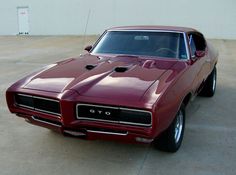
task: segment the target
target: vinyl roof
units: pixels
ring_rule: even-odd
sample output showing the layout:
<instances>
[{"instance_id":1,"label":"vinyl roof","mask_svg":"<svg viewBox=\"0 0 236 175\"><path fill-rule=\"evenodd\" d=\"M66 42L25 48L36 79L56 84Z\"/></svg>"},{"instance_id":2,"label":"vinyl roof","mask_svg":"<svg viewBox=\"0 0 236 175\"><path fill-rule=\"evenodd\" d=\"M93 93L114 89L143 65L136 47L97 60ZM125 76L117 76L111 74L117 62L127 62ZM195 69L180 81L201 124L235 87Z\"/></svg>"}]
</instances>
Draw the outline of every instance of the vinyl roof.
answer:
<instances>
[{"instance_id":1,"label":"vinyl roof","mask_svg":"<svg viewBox=\"0 0 236 175\"><path fill-rule=\"evenodd\" d=\"M109 30L163 30L172 31L185 32L189 32L196 31L195 29L191 28L183 27L167 26L122 26L120 27L115 27L107 29Z\"/></svg>"}]
</instances>

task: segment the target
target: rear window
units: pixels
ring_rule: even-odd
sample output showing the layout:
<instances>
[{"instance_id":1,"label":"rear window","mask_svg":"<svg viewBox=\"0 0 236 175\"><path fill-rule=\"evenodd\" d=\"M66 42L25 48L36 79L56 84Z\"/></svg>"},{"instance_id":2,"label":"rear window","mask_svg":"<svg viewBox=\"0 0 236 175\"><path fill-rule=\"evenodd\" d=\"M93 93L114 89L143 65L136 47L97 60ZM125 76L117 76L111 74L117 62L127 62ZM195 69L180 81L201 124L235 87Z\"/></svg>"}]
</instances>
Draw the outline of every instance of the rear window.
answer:
<instances>
[{"instance_id":1,"label":"rear window","mask_svg":"<svg viewBox=\"0 0 236 175\"><path fill-rule=\"evenodd\" d=\"M166 32L142 31L109 31L101 39L91 53L98 54L118 54L137 55L152 56L170 58L186 59L187 57L186 49L183 35L182 33Z\"/></svg>"}]
</instances>

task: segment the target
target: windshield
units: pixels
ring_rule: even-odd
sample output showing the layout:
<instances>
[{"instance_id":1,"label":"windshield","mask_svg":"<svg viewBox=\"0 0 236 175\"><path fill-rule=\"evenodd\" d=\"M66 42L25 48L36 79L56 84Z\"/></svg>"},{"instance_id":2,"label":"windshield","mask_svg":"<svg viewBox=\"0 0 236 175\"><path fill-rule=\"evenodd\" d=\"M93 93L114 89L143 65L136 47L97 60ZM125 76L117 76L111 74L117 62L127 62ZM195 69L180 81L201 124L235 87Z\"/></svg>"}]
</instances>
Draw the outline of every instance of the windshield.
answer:
<instances>
[{"instance_id":1,"label":"windshield","mask_svg":"<svg viewBox=\"0 0 236 175\"><path fill-rule=\"evenodd\" d=\"M168 32L150 31L108 31L102 38L95 47L91 53L98 54L113 54L136 55L153 56L160 57L171 58L186 59L187 57L186 49L183 34L181 33Z\"/></svg>"}]
</instances>

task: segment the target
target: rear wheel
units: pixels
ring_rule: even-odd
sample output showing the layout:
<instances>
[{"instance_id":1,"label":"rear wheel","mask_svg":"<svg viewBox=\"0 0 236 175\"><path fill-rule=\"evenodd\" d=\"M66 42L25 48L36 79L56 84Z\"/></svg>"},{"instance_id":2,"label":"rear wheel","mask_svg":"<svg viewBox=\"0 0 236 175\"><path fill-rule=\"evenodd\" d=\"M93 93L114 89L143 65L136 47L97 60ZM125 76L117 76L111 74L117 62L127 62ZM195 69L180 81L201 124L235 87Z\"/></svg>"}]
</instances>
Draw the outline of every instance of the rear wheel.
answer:
<instances>
[{"instance_id":1,"label":"rear wheel","mask_svg":"<svg viewBox=\"0 0 236 175\"><path fill-rule=\"evenodd\" d=\"M211 73L206 80L206 81L203 88L200 93L199 95L202 96L208 97L212 97L215 93L216 88L217 74L217 70L215 66L213 70Z\"/></svg>"},{"instance_id":2,"label":"rear wheel","mask_svg":"<svg viewBox=\"0 0 236 175\"><path fill-rule=\"evenodd\" d=\"M168 152L175 152L180 148L183 138L185 126L185 108L182 104L178 112L177 113L175 118L171 124L166 131L163 132L154 142L155 146L160 150Z\"/></svg>"}]
</instances>

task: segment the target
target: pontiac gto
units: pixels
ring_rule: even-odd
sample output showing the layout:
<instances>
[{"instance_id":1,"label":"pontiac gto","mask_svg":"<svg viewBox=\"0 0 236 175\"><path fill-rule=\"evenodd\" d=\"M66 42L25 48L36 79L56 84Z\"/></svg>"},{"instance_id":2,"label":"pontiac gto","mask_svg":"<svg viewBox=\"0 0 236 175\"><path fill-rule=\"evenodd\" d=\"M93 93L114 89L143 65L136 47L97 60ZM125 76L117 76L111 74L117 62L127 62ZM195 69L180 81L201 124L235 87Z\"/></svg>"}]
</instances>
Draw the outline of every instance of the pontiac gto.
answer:
<instances>
[{"instance_id":1,"label":"pontiac gto","mask_svg":"<svg viewBox=\"0 0 236 175\"><path fill-rule=\"evenodd\" d=\"M204 38L203 34L191 28L158 26L131 26L129 27L117 27L106 30L94 45L86 47L87 53L76 58L71 58L45 67L13 84L6 92L6 99L10 112L24 118L30 123L58 131L66 135L70 135L88 139L108 139L132 142L149 143L153 142L161 151L176 152L180 147L183 137L185 125L185 109L189 102L198 94L209 97L214 95L216 87L216 68L218 53Z\"/></svg>"}]
</instances>

